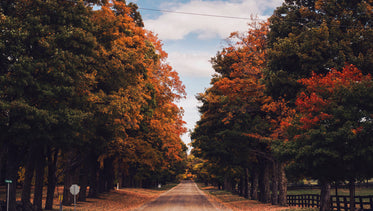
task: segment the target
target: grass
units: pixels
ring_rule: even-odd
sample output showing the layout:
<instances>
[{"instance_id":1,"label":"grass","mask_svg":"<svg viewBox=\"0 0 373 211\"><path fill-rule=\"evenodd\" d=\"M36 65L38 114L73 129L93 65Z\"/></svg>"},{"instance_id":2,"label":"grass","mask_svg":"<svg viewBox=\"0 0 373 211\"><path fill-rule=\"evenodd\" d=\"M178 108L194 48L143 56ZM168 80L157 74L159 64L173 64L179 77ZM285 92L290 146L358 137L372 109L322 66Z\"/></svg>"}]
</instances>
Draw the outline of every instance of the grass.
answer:
<instances>
[{"instance_id":1,"label":"grass","mask_svg":"<svg viewBox=\"0 0 373 211\"><path fill-rule=\"evenodd\" d=\"M292 195L311 194L320 194L320 189L301 189L299 190L288 190L288 195ZM364 196L373 195L373 188L368 188L364 187L366 188L356 188L355 193L356 196ZM339 188L338 191L338 196L349 196L349 189L345 188ZM334 196L335 194L335 189L331 189L331 195ZM370 208L370 206L368 205L364 205L364 208ZM369 199L365 198L367 199L362 200L365 202L369 202ZM318 209L308 209L308 210L312 211ZM292 211L292 209L288 210L286 211ZM341 197L340 200L342 200ZM307 210L306 209L302 209L305 210Z\"/></svg>"},{"instance_id":2,"label":"grass","mask_svg":"<svg viewBox=\"0 0 373 211\"><path fill-rule=\"evenodd\" d=\"M316 211L320 209L316 208L305 208L287 207L275 206L268 204L264 204L260 202L246 199L235 194L223 190L219 190L215 187L211 186L205 186L202 184L198 184L201 190L202 190L206 193L224 206L233 210L266 210L270 211L274 210L285 211ZM313 194L320 194L320 189L302 189L300 190L288 190L288 195ZM356 188L356 195L359 196L373 195L373 188ZM338 189L338 195L349 195L349 189ZM335 193L333 188L330 194L334 195Z\"/></svg>"},{"instance_id":3,"label":"grass","mask_svg":"<svg viewBox=\"0 0 373 211\"><path fill-rule=\"evenodd\" d=\"M320 189L301 189L299 190L288 190L288 195L293 195L310 194L320 194ZM362 196L373 195L373 188L356 188L355 195L358 196ZM338 189L338 195L349 195L349 190L347 189ZM335 189L331 189L331 195L335 195Z\"/></svg>"},{"instance_id":4,"label":"grass","mask_svg":"<svg viewBox=\"0 0 373 211\"><path fill-rule=\"evenodd\" d=\"M216 187L210 186L205 186L201 184L198 184L199 188L207 194L213 200L218 202L219 203L224 207L228 208L232 210L241 210L262 211L277 211L286 210L289 208L280 206L276 206L269 204L265 204L257 201L251 200L249 200L245 198L232 193L228 191L220 190L219 191Z\"/></svg>"}]
</instances>

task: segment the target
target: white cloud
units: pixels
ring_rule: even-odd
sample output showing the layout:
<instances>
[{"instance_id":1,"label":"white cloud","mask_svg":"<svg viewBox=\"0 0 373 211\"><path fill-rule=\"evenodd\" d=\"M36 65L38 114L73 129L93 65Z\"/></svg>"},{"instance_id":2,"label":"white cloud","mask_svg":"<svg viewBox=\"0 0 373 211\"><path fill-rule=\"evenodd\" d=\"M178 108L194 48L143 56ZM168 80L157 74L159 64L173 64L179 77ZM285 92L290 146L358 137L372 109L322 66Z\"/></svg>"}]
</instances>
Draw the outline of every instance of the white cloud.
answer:
<instances>
[{"instance_id":1,"label":"white cloud","mask_svg":"<svg viewBox=\"0 0 373 211\"><path fill-rule=\"evenodd\" d=\"M188 129L189 130L192 130L195 126L196 123L200 118L198 110L198 106L202 105L201 104L193 95L188 95L186 99L184 99L177 103L181 108L182 106L185 112L184 115L183 120L187 122L187 124L185 125ZM183 142L187 144L189 144L191 141L189 135L189 131L185 134L182 137Z\"/></svg>"},{"instance_id":2,"label":"white cloud","mask_svg":"<svg viewBox=\"0 0 373 211\"><path fill-rule=\"evenodd\" d=\"M209 61L215 54L217 50L215 46L211 45L211 40L218 42L228 37L231 32L238 31L247 31L248 20L200 16L169 13L163 13L155 19L145 19L144 22L146 28L156 33L163 42L180 43L173 46L173 51L168 51L168 61L173 68L178 72L184 82L187 86L188 94L187 98L177 103L180 106L184 108L184 120L188 129L193 129L196 123L200 118L197 106L200 104L195 98L195 94L199 92L204 92L204 88L208 87L211 76L214 71ZM253 15L266 20L268 14L283 2L282 0L192 0L185 3L188 0L183 0L184 4L179 0L160 0L158 9L191 13L209 14L221 16L243 17L247 18ZM190 138L187 134L181 137L185 143L190 143ZM137 1L139 0L131 0L137 2L151 2L151 0ZM195 33L200 41L195 41ZM210 38L210 43L205 41ZM193 33L193 36L186 37Z\"/></svg>"},{"instance_id":3,"label":"white cloud","mask_svg":"<svg viewBox=\"0 0 373 211\"><path fill-rule=\"evenodd\" d=\"M168 61L175 71L176 71L182 76L206 77L210 77L214 72L210 62L209 61L213 55L210 54L205 52L191 53L170 52L168 55Z\"/></svg>"},{"instance_id":4,"label":"white cloud","mask_svg":"<svg viewBox=\"0 0 373 211\"><path fill-rule=\"evenodd\" d=\"M197 33L200 39L206 39L214 37L217 35L221 38L227 38L231 32L238 31L243 31L247 29L247 24L250 20L200 16L190 15L175 13L165 13L155 20L145 20L146 29L147 28L157 33L162 40L178 40L182 39L191 32ZM223 1L212 1L192 0L191 2L182 4L163 4L161 9L166 10L190 13L211 14L221 16L242 17L246 18L252 15L257 16L261 19L265 19L268 17L263 14L269 9L279 6L282 0L260 0Z\"/></svg>"}]
</instances>

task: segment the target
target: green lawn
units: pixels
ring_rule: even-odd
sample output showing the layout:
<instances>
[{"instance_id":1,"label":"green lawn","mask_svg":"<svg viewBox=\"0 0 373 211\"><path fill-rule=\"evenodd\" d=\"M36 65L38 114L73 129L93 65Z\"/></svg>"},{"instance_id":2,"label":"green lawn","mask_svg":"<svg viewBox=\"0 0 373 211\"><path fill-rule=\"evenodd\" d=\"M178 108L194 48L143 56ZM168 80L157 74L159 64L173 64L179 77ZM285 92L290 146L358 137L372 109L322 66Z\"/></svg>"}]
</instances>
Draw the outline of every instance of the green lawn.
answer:
<instances>
[{"instance_id":1,"label":"green lawn","mask_svg":"<svg viewBox=\"0 0 373 211\"><path fill-rule=\"evenodd\" d=\"M288 190L288 195L293 195L310 194L320 194L320 189L301 189L299 190ZM356 188L356 192L355 195L358 196L362 196L373 195L373 188ZM342 188L338 189L338 195L349 195L349 190L347 189L340 189ZM335 195L335 189L331 189L331 195Z\"/></svg>"}]
</instances>

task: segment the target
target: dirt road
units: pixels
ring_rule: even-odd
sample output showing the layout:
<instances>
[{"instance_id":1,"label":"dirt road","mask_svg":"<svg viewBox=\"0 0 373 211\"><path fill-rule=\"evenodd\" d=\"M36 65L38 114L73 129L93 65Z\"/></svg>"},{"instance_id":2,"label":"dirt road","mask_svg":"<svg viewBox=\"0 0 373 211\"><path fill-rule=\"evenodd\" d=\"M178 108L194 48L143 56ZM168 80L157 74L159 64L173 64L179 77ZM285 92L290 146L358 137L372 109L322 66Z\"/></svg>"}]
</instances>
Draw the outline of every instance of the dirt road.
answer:
<instances>
[{"instance_id":1,"label":"dirt road","mask_svg":"<svg viewBox=\"0 0 373 211\"><path fill-rule=\"evenodd\" d=\"M151 202L146 204L135 211L209 211L222 210L224 209L219 208L214 204L210 202L206 196L197 186L193 181L183 181L179 185L167 192L163 194L155 200ZM225 211L228 209L223 210Z\"/></svg>"}]
</instances>

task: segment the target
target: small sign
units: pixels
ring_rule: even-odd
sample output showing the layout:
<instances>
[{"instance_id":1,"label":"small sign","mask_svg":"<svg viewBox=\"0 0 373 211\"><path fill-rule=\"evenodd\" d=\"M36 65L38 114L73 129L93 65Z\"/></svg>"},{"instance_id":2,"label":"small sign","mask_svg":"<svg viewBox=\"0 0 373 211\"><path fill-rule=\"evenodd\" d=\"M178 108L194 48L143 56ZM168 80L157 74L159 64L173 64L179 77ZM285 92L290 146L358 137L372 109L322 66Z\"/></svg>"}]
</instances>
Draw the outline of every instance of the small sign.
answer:
<instances>
[{"instance_id":1,"label":"small sign","mask_svg":"<svg viewBox=\"0 0 373 211\"><path fill-rule=\"evenodd\" d=\"M12 183L12 180L5 180L5 183Z\"/></svg>"},{"instance_id":2,"label":"small sign","mask_svg":"<svg viewBox=\"0 0 373 211\"><path fill-rule=\"evenodd\" d=\"M75 196L76 195L78 194L80 189L78 185L74 184L70 187L70 190L71 194Z\"/></svg>"}]
</instances>

